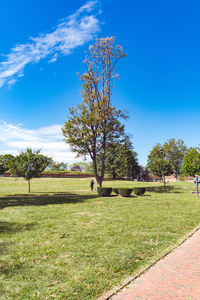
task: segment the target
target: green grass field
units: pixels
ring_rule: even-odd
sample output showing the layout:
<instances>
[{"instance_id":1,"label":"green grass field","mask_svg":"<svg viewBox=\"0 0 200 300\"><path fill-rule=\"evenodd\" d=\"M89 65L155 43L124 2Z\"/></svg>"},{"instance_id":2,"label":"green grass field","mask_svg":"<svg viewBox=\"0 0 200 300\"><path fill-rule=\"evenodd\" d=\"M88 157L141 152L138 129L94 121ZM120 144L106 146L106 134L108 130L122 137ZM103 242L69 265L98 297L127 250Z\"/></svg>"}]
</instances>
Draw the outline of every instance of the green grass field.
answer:
<instances>
[{"instance_id":1,"label":"green grass field","mask_svg":"<svg viewBox=\"0 0 200 300\"><path fill-rule=\"evenodd\" d=\"M27 192L27 184L23 179L4 178L0 177L0 299L71 299L96 299L104 293L131 275L136 274L143 268L149 265L160 257L176 244L185 236L200 224L200 201L190 192L195 189L194 184L182 182L168 185L166 194L162 193L162 185L158 183L141 183L121 181L106 181L104 186L113 187L131 187L138 186L147 187L147 191L144 196L125 198L114 196L107 198L100 198L96 192L89 192L89 185L90 179L55 179L46 178L33 180L31 186L31 196Z\"/></svg>"}]
</instances>

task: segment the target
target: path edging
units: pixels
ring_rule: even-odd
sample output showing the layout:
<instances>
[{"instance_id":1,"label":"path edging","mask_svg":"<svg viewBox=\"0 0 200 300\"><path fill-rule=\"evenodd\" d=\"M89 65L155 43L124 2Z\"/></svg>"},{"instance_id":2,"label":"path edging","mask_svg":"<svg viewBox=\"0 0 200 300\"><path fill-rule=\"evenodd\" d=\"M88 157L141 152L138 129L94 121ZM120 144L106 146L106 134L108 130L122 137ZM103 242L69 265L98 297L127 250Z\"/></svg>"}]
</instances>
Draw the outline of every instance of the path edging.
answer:
<instances>
[{"instance_id":1,"label":"path edging","mask_svg":"<svg viewBox=\"0 0 200 300\"><path fill-rule=\"evenodd\" d=\"M145 273L151 268L158 262L164 258L175 250L190 238L199 230L200 230L200 225L197 227L191 232L182 239L180 239L176 245L166 248L168 249L166 253L160 257L155 261L148 266L143 268L139 271L139 273L132 277L125 279L121 285L115 287L103 295L96 299L99 300L108 300L115 295L121 291L131 283L139 277Z\"/></svg>"}]
</instances>

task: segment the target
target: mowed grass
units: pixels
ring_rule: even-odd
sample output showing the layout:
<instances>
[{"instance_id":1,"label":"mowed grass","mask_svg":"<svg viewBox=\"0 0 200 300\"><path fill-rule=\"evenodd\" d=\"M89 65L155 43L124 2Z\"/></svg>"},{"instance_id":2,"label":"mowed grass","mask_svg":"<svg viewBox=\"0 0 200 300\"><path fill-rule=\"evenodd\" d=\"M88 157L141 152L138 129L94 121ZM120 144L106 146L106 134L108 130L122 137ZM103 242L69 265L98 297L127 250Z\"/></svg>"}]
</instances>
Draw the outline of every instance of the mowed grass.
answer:
<instances>
[{"instance_id":1,"label":"mowed grass","mask_svg":"<svg viewBox=\"0 0 200 300\"><path fill-rule=\"evenodd\" d=\"M200 201L190 192L195 189L194 184L181 182L168 185L167 194L162 193L163 188L160 183L141 183L121 181L106 181L103 186L116 187L131 187L138 186L147 187L147 191L144 196L125 198L115 196L100 198L95 191L90 193L89 188L90 179L62 179L48 178L33 180L31 186L32 194L27 196L27 184L23 179L17 180L10 178L0 178L0 196L17 194L18 196L0 197L0 299L79 299L96 299L129 276L135 274L159 258L190 232L200 224Z\"/></svg>"}]
</instances>

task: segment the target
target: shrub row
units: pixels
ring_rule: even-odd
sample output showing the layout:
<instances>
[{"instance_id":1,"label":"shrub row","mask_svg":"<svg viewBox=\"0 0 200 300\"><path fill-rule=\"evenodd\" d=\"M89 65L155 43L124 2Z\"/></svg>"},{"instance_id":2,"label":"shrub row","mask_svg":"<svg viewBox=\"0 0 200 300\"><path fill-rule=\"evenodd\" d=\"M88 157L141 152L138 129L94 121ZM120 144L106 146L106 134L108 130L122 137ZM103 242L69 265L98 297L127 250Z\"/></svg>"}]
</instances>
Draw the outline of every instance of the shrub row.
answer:
<instances>
[{"instance_id":1,"label":"shrub row","mask_svg":"<svg viewBox=\"0 0 200 300\"><path fill-rule=\"evenodd\" d=\"M145 192L145 188L139 188L141 187L131 189L127 188L111 188L99 187L98 186L97 191L100 196L110 196L111 192L113 191L115 194L120 195L123 197L129 197L131 195L132 191L137 195L143 195Z\"/></svg>"},{"instance_id":2,"label":"shrub row","mask_svg":"<svg viewBox=\"0 0 200 300\"><path fill-rule=\"evenodd\" d=\"M109 188L99 187L98 186L97 191L100 196L110 196L111 192L112 192L112 188Z\"/></svg>"}]
</instances>

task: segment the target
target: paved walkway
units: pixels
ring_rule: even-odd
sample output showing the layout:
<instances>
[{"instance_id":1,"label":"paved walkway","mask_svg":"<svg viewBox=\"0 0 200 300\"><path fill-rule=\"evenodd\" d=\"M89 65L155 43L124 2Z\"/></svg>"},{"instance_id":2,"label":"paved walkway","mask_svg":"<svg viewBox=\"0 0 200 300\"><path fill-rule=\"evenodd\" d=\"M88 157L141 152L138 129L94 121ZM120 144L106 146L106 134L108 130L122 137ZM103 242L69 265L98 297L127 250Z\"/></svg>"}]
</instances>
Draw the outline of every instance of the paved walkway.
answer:
<instances>
[{"instance_id":1,"label":"paved walkway","mask_svg":"<svg viewBox=\"0 0 200 300\"><path fill-rule=\"evenodd\" d=\"M200 300L200 229L195 234L186 241L171 253L158 262L142 275L133 281L131 284L116 295L110 299L114 300L166 300L171 299Z\"/></svg>"}]
</instances>

